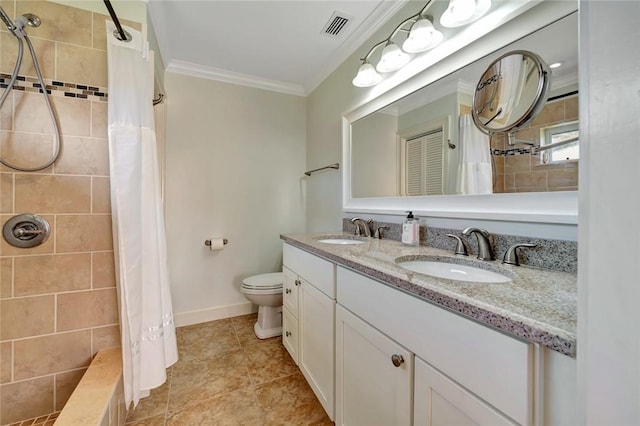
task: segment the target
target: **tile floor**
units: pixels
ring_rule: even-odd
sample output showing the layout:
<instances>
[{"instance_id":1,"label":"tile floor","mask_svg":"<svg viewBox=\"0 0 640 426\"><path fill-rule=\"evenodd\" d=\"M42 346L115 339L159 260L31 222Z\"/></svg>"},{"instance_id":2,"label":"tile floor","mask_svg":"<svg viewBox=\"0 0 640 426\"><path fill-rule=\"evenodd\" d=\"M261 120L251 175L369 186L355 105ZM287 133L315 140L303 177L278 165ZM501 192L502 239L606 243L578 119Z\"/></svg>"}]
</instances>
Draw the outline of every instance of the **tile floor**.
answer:
<instances>
[{"instance_id":1,"label":"tile floor","mask_svg":"<svg viewBox=\"0 0 640 426\"><path fill-rule=\"evenodd\" d=\"M219 425L333 425L304 378L282 344L280 337L262 340L257 339L252 330L257 316L254 314L178 328L177 335L180 360L168 370L168 380L163 386L152 391L151 396L141 401L137 408L128 414L127 426Z\"/></svg>"}]
</instances>

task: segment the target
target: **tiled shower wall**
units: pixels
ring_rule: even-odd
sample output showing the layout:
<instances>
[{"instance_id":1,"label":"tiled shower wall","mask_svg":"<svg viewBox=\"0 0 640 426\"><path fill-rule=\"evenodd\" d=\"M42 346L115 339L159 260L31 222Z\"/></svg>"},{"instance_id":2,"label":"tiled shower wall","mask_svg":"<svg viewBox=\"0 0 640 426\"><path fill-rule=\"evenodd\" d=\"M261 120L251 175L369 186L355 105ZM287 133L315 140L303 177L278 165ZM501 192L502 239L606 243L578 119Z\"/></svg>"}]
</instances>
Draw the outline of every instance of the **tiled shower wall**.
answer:
<instances>
[{"instance_id":1,"label":"tiled shower wall","mask_svg":"<svg viewBox=\"0 0 640 426\"><path fill-rule=\"evenodd\" d=\"M107 66L105 21L106 16L46 1L0 0L0 5L13 17L29 12L38 15L42 21L41 27L27 29L37 53L59 121L62 134L62 151L57 163L41 172L21 173L0 165L0 221L2 225L16 213L34 213L45 217L51 226L51 235L45 243L33 249L19 249L0 241L0 424L7 424L48 414L61 409L96 352L101 349L119 345L119 328L112 245L107 134L107 104L106 100ZM30 166L44 163L52 151L53 133L43 97L34 88L35 74L29 55L25 53L18 90L12 91L0 113L0 155L14 163ZM16 39L3 27L0 33L0 73L10 74L14 66L17 49Z\"/></svg>"},{"instance_id":2,"label":"tiled shower wall","mask_svg":"<svg viewBox=\"0 0 640 426\"><path fill-rule=\"evenodd\" d=\"M510 150L506 155L493 155L497 173L494 185L494 193L531 192L566 191L576 191L578 187L578 162L576 161L554 164L541 164L540 155L532 155L528 153L521 153L509 148L519 148L521 152L529 149L526 145L520 145L513 147L508 147L506 133L492 136L491 145L492 150ZM528 140L538 140L541 128L555 124L578 120L578 95L548 102L536 118L527 126L515 134L517 139Z\"/></svg>"}]
</instances>

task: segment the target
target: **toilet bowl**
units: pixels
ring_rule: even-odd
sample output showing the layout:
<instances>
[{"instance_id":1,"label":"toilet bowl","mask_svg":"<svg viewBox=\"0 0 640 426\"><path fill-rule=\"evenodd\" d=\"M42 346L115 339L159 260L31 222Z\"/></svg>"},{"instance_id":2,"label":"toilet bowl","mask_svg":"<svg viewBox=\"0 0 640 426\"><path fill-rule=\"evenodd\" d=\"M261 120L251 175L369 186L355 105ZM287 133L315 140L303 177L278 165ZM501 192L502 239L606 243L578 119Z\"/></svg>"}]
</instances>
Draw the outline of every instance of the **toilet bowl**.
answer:
<instances>
[{"instance_id":1,"label":"toilet bowl","mask_svg":"<svg viewBox=\"0 0 640 426\"><path fill-rule=\"evenodd\" d=\"M258 306L258 319L254 326L254 332L258 338L263 339L282 335L282 305L283 299L282 295L283 281L283 275L281 271L277 273L269 273L252 276L243 280L241 290L247 299Z\"/></svg>"}]
</instances>

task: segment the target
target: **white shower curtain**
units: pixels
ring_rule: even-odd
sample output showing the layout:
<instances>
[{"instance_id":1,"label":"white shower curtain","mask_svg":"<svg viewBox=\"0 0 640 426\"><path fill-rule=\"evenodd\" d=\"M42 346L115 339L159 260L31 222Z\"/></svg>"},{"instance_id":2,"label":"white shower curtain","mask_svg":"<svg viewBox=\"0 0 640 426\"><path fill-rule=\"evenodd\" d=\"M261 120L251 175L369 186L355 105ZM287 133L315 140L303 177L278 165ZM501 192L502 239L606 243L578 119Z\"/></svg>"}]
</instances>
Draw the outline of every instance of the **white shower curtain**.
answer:
<instances>
[{"instance_id":1,"label":"white shower curtain","mask_svg":"<svg viewBox=\"0 0 640 426\"><path fill-rule=\"evenodd\" d=\"M492 194L492 172L490 146L489 137L480 131L475 125L470 114L465 114L460 117L459 126L459 134L460 160L458 172L457 187L457 193L470 195L487 194Z\"/></svg>"},{"instance_id":2,"label":"white shower curtain","mask_svg":"<svg viewBox=\"0 0 640 426\"><path fill-rule=\"evenodd\" d=\"M108 124L113 234L121 326L125 396L127 407L132 401L136 406L140 398L148 395L150 389L160 386L166 379L166 368L177 360L177 349L168 276L164 222L160 191L160 172L158 166L152 102L153 96L153 62L149 56L148 45L140 32L127 27L127 31L134 37L128 44L113 37L114 25L107 21L109 91Z\"/></svg>"}]
</instances>

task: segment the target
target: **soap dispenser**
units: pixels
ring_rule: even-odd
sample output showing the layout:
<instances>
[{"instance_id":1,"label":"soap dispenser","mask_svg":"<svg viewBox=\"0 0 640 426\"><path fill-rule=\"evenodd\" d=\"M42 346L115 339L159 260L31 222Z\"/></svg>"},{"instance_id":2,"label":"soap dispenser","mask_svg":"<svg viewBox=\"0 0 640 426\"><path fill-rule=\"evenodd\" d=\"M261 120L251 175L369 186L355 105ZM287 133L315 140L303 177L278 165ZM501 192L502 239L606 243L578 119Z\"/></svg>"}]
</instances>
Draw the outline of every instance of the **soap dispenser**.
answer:
<instances>
[{"instance_id":1,"label":"soap dispenser","mask_svg":"<svg viewBox=\"0 0 640 426\"><path fill-rule=\"evenodd\" d=\"M419 245L419 219L414 217L412 211L407 211L408 215L403 223L402 230L402 243L406 245L417 246Z\"/></svg>"}]
</instances>

